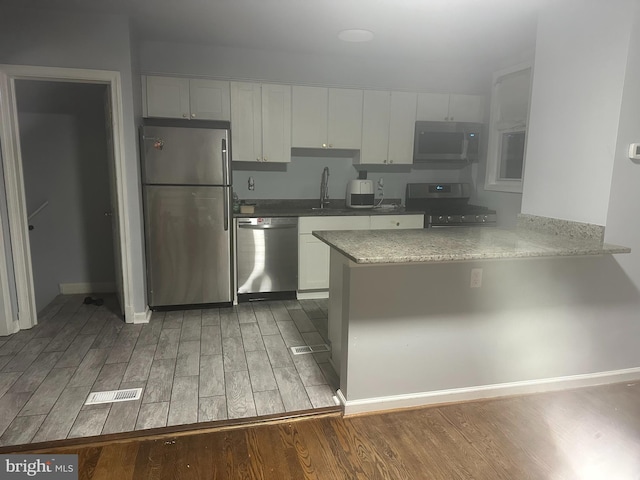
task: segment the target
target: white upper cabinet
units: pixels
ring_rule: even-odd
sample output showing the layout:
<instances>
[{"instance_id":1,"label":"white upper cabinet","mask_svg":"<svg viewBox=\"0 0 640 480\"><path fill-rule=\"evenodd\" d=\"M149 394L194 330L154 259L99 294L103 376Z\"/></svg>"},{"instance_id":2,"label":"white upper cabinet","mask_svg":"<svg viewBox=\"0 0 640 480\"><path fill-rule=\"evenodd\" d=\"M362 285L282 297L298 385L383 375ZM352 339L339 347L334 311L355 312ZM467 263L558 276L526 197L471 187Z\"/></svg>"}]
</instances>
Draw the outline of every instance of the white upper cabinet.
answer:
<instances>
[{"instance_id":1,"label":"white upper cabinet","mask_svg":"<svg viewBox=\"0 0 640 480\"><path fill-rule=\"evenodd\" d=\"M291 158L291 86L287 85L262 84L262 139L263 161L282 162L290 162Z\"/></svg>"},{"instance_id":2,"label":"white upper cabinet","mask_svg":"<svg viewBox=\"0 0 640 480\"><path fill-rule=\"evenodd\" d=\"M327 139L328 99L328 89L323 87L292 86L292 146L300 148L326 148Z\"/></svg>"},{"instance_id":3,"label":"white upper cabinet","mask_svg":"<svg viewBox=\"0 0 640 480\"><path fill-rule=\"evenodd\" d=\"M230 121L230 93L229 82L203 79L192 79L189 81L190 97L190 104L191 118L198 119L223 120Z\"/></svg>"},{"instance_id":4,"label":"white upper cabinet","mask_svg":"<svg viewBox=\"0 0 640 480\"><path fill-rule=\"evenodd\" d=\"M417 105L417 94L410 92L391 92L390 115L389 142L389 147L388 162L394 164L413 164L414 135Z\"/></svg>"},{"instance_id":5,"label":"white upper cabinet","mask_svg":"<svg viewBox=\"0 0 640 480\"><path fill-rule=\"evenodd\" d=\"M416 115L417 94L406 92L375 91L367 90L364 94L362 145L359 162L363 164L411 164L413 156L413 138Z\"/></svg>"},{"instance_id":6,"label":"white upper cabinet","mask_svg":"<svg viewBox=\"0 0 640 480\"><path fill-rule=\"evenodd\" d=\"M292 86L292 147L297 148L319 148L360 149L362 126L362 110L363 94L362 90L318 87Z\"/></svg>"},{"instance_id":7,"label":"white upper cabinet","mask_svg":"<svg viewBox=\"0 0 640 480\"><path fill-rule=\"evenodd\" d=\"M189 79L185 78L146 76L147 89L147 117L178 118L189 118L190 111L189 90Z\"/></svg>"},{"instance_id":8,"label":"white upper cabinet","mask_svg":"<svg viewBox=\"0 0 640 480\"><path fill-rule=\"evenodd\" d=\"M382 91L366 90L364 94L363 117L362 145L360 156L360 163L371 164L384 164L388 163L389 132L390 112L390 104L391 96L389 91Z\"/></svg>"},{"instance_id":9,"label":"white upper cabinet","mask_svg":"<svg viewBox=\"0 0 640 480\"><path fill-rule=\"evenodd\" d=\"M448 94L420 93L418 97L417 120L432 121L446 121L475 122L482 123L484 118L484 109L485 97L478 95Z\"/></svg>"},{"instance_id":10,"label":"white upper cabinet","mask_svg":"<svg viewBox=\"0 0 640 480\"><path fill-rule=\"evenodd\" d=\"M450 97L449 112L450 120L453 121L482 123L484 119L485 96L473 95L451 94Z\"/></svg>"},{"instance_id":11,"label":"white upper cabinet","mask_svg":"<svg viewBox=\"0 0 640 480\"><path fill-rule=\"evenodd\" d=\"M363 90L350 89L328 88L328 137L327 139L329 148L351 149L361 149L361 142L363 119Z\"/></svg>"},{"instance_id":12,"label":"white upper cabinet","mask_svg":"<svg viewBox=\"0 0 640 480\"><path fill-rule=\"evenodd\" d=\"M172 77L146 76L146 95L147 117L176 118L230 121L230 103L229 82L213 80Z\"/></svg>"},{"instance_id":13,"label":"white upper cabinet","mask_svg":"<svg viewBox=\"0 0 640 480\"><path fill-rule=\"evenodd\" d=\"M287 85L276 85L241 82L231 82L231 118L232 140L232 161L284 162L290 162L291 156L291 87Z\"/></svg>"},{"instance_id":14,"label":"white upper cabinet","mask_svg":"<svg viewBox=\"0 0 640 480\"><path fill-rule=\"evenodd\" d=\"M262 161L262 117L261 84L238 82L231 82L230 88L231 96L231 117L232 139L232 161Z\"/></svg>"}]
</instances>

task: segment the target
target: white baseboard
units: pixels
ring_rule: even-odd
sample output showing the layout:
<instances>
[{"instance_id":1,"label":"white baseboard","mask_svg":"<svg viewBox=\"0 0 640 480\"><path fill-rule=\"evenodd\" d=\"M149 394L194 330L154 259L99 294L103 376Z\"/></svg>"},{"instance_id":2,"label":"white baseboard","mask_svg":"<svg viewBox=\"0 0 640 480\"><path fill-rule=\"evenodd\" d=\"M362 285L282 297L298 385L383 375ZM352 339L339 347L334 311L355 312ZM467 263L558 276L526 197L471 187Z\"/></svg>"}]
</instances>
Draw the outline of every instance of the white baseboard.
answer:
<instances>
[{"instance_id":1,"label":"white baseboard","mask_svg":"<svg viewBox=\"0 0 640 480\"><path fill-rule=\"evenodd\" d=\"M634 368L578 375L508 383L437 391L354 400L347 400L341 391L337 390L337 396L344 407L344 415L349 415L370 412L457 402L514 395L548 392L574 388L593 386L630 381L640 380L640 367Z\"/></svg>"},{"instance_id":2,"label":"white baseboard","mask_svg":"<svg viewBox=\"0 0 640 480\"><path fill-rule=\"evenodd\" d=\"M151 314L151 310L147 307L145 311L143 312L135 312L133 315L133 323L136 324L145 324L150 322Z\"/></svg>"},{"instance_id":3,"label":"white baseboard","mask_svg":"<svg viewBox=\"0 0 640 480\"><path fill-rule=\"evenodd\" d=\"M317 291L303 292L298 291L296 295L298 300L299 299L304 299L302 300L311 299L321 299L328 298L329 296L329 292L328 290L324 291L325 290L321 291Z\"/></svg>"},{"instance_id":4,"label":"white baseboard","mask_svg":"<svg viewBox=\"0 0 640 480\"><path fill-rule=\"evenodd\" d=\"M59 288L60 294L66 295L67 294L80 294L103 293L116 293L116 286L114 282L86 282L84 283L69 283L59 284Z\"/></svg>"}]
</instances>

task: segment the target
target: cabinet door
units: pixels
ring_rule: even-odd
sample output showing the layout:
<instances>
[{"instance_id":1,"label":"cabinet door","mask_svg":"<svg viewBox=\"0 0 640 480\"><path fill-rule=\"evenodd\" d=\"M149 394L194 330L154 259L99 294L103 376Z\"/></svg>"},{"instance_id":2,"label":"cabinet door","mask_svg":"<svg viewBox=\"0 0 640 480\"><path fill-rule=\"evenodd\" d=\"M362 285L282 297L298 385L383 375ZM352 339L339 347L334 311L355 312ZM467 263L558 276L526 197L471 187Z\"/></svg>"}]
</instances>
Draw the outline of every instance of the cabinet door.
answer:
<instances>
[{"instance_id":1,"label":"cabinet door","mask_svg":"<svg viewBox=\"0 0 640 480\"><path fill-rule=\"evenodd\" d=\"M424 228L424 215L378 215L370 217L370 227L372 230L377 229L419 229Z\"/></svg>"},{"instance_id":2,"label":"cabinet door","mask_svg":"<svg viewBox=\"0 0 640 480\"><path fill-rule=\"evenodd\" d=\"M485 97L478 95L467 95L453 94L450 96L449 111L449 120L453 121L468 122L475 122L482 123L484 119L484 109Z\"/></svg>"},{"instance_id":3,"label":"cabinet door","mask_svg":"<svg viewBox=\"0 0 640 480\"><path fill-rule=\"evenodd\" d=\"M330 248L326 244L310 234L301 234L299 237L299 270L298 274L299 282L298 289L302 290L325 289L329 289L329 268Z\"/></svg>"},{"instance_id":4,"label":"cabinet door","mask_svg":"<svg viewBox=\"0 0 640 480\"><path fill-rule=\"evenodd\" d=\"M323 87L292 86L292 147L307 148L327 148L327 121L328 89Z\"/></svg>"},{"instance_id":5,"label":"cabinet door","mask_svg":"<svg viewBox=\"0 0 640 480\"><path fill-rule=\"evenodd\" d=\"M355 89L346 89L330 88L328 91L328 148L353 149L359 150L361 146L363 110L363 91Z\"/></svg>"},{"instance_id":6,"label":"cabinet door","mask_svg":"<svg viewBox=\"0 0 640 480\"><path fill-rule=\"evenodd\" d=\"M445 121L449 119L449 94L429 93L418 93L417 120L430 121Z\"/></svg>"},{"instance_id":7,"label":"cabinet door","mask_svg":"<svg viewBox=\"0 0 640 480\"><path fill-rule=\"evenodd\" d=\"M388 155L390 102L390 92L386 91L380 91L364 90L363 115L363 123L362 142L360 158L360 163L369 164L387 164Z\"/></svg>"},{"instance_id":8,"label":"cabinet door","mask_svg":"<svg viewBox=\"0 0 640 480\"><path fill-rule=\"evenodd\" d=\"M147 116L152 117L175 118L189 118L190 105L189 104L189 79L185 78L151 76L147 76Z\"/></svg>"},{"instance_id":9,"label":"cabinet door","mask_svg":"<svg viewBox=\"0 0 640 480\"><path fill-rule=\"evenodd\" d=\"M190 79L190 106L191 118L197 119L230 121L230 101L229 82L201 79Z\"/></svg>"},{"instance_id":10,"label":"cabinet door","mask_svg":"<svg viewBox=\"0 0 640 480\"><path fill-rule=\"evenodd\" d=\"M262 84L262 157L263 161L274 162L291 162L291 86L285 85Z\"/></svg>"},{"instance_id":11,"label":"cabinet door","mask_svg":"<svg viewBox=\"0 0 640 480\"><path fill-rule=\"evenodd\" d=\"M389 150L388 161L392 164L413 164L413 159L414 135L416 116L417 100L417 94L409 92L391 92L390 120L389 139Z\"/></svg>"},{"instance_id":12,"label":"cabinet door","mask_svg":"<svg viewBox=\"0 0 640 480\"><path fill-rule=\"evenodd\" d=\"M231 119L232 141L232 161L262 161L262 130L261 89L259 84L240 82L231 82L230 86L231 98Z\"/></svg>"}]
</instances>

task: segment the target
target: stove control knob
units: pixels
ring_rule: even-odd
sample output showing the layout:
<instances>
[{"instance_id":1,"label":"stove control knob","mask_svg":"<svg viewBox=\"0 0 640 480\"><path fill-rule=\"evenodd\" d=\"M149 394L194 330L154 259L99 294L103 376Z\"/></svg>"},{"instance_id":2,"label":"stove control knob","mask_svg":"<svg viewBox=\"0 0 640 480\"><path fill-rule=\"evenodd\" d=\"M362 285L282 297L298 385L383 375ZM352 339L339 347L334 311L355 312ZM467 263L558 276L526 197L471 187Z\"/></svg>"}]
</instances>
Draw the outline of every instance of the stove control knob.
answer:
<instances>
[{"instance_id":1,"label":"stove control knob","mask_svg":"<svg viewBox=\"0 0 640 480\"><path fill-rule=\"evenodd\" d=\"M461 217L461 222L465 222L465 217L463 214Z\"/></svg>"},{"instance_id":2,"label":"stove control knob","mask_svg":"<svg viewBox=\"0 0 640 480\"><path fill-rule=\"evenodd\" d=\"M438 216L438 221L439 221L441 222L445 220L444 216Z\"/></svg>"},{"instance_id":3,"label":"stove control knob","mask_svg":"<svg viewBox=\"0 0 640 480\"><path fill-rule=\"evenodd\" d=\"M482 216L480 215L476 215L475 218L476 222L478 222L478 223L483 221Z\"/></svg>"},{"instance_id":4,"label":"stove control knob","mask_svg":"<svg viewBox=\"0 0 640 480\"><path fill-rule=\"evenodd\" d=\"M452 220L452 216L447 216L447 223L448 223Z\"/></svg>"},{"instance_id":5,"label":"stove control knob","mask_svg":"<svg viewBox=\"0 0 640 480\"><path fill-rule=\"evenodd\" d=\"M487 221L487 216L485 215L482 216L482 221L483 223Z\"/></svg>"}]
</instances>

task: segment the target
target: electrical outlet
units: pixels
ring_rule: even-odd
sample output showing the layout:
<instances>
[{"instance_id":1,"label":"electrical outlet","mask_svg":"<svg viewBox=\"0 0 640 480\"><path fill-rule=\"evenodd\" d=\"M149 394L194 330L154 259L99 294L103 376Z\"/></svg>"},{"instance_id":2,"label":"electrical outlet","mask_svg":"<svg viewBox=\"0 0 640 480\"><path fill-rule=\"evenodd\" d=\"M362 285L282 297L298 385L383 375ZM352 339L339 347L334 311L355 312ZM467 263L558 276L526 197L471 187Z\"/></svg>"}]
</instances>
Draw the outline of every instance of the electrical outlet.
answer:
<instances>
[{"instance_id":1,"label":"electrical outlet","mask_svg":"<svg viewBox=\"0 0 640 480\"><path fill-rule=\"evenodd\" d=\"M481 268L474 268L471 270L470 281L470 287L473 288L480 288L482 285L482 279L483 269Z\"/></svg>"}]
</instances>

